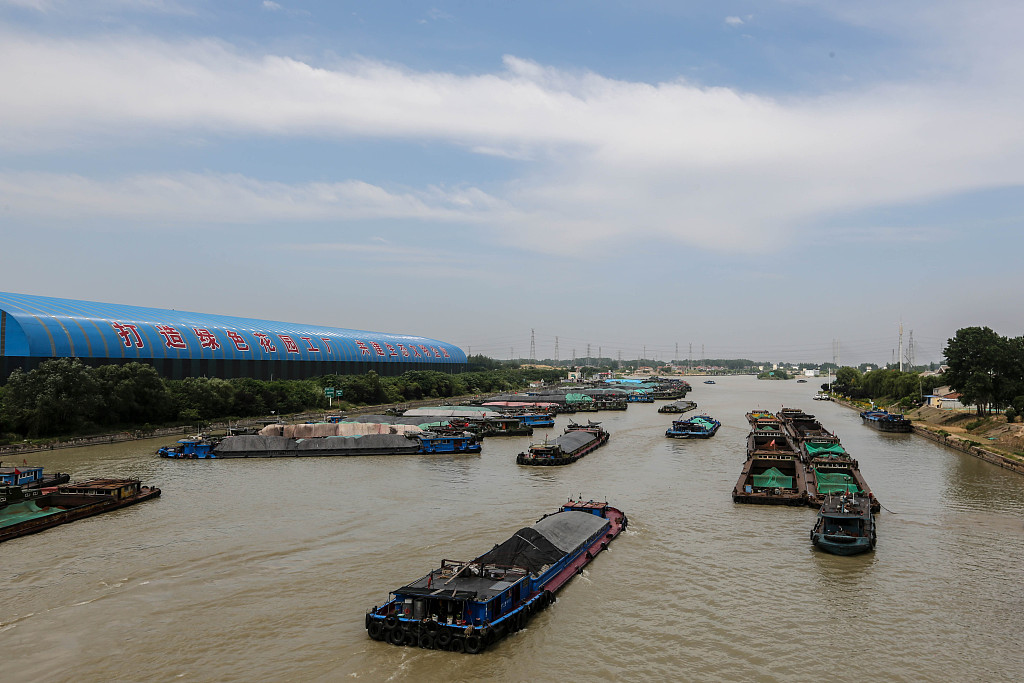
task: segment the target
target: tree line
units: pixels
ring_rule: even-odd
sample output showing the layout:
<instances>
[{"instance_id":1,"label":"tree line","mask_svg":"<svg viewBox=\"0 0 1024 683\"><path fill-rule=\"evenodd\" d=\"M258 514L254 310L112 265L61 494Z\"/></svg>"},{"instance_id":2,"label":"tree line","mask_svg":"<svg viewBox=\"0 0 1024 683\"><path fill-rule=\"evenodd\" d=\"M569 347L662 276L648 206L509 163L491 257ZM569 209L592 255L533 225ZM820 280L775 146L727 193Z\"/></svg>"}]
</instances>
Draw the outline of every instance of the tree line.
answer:
<instances>
[{"instance_id":1,"label":"tree line","mask_svg":"<svg viewBox=\"0 0 1024 683\"><path fill-rule=\"evenodd\" d=\"M410 371L396 377L382 377L373 372L357 376L330 375L311 379L264 381L249 378L227 379L201 377L178 380L163 379L150 365L135 363L91 367L76 359L49 359L30 371L15 370L0 389L0 442L17 439L88 433L114 429L147 429L158 425L194 423L328 409L325 387L341 390L343 404L335 400L335 407L382 404L520 389L533 380L560 380L562 371L519 368L475 356L472 371L454 375L431 371Z\"/></svg>"}]
</instances>

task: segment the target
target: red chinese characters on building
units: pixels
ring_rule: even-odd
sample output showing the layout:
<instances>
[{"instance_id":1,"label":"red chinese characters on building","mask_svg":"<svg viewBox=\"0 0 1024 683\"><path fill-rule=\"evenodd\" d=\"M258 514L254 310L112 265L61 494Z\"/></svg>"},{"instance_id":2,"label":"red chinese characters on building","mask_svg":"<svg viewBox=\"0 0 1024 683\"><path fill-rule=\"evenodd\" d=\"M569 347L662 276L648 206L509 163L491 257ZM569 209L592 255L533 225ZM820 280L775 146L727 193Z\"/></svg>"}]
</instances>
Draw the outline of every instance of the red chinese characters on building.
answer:
<instances>
[{"instance_id":1,"label":"red chinese characters on building","mask_svg":"<svg viewBox=\"0 0 1024 683\"><path fill-rule=\"evenodd\" d=\"M205 348L213 350L221 349L221 345L215 336L208 329L202 328L192 328L200 344L200 348Z\"/></svg>"},{"instance_id":2,"label":"red chinese characters on building","mask_svg":"<svg viewBox=\"0 0 1024 683\"><path fill-rule=\"evenodd\" d=\"M422 356L420 352L417 348L416 345L410 345L409 347L415 357L419 358L423 357Z\"/></svg>"},{"instance_id":3,"label":"red chinese characters on building","mask_svg":"<svg viewBox=\"0 0 1024 683\"><path fill-rule=\"evenodd\" d=\"M284 344L285 348L288 353L293 353L298 354L299 350L297 345L295 341L288 335L276 335L281 339Z\"/></svg>"},{"instance_id":4,"label":"red chinese characters on building","mask_svg":"<svg viewBox=\"0 0 1024 683\"><path fill-rule=\"evenodd\" d=\"M321 337L320 339L323 343L326 348L326 352L331 355L333 352L330 345L330 339L325 337Z\"/></svg>"},{"instance_id":5,"label":"red chinese characters on building","mask_svg":"<svg viewBox=\"0 0 1024 683\"><path fill-rule=\"evenodd\" d=\"M363 342L359 340L353 340L356 345L360 350L360 355L370 356L371 355L369 347Z\"/></svg>"},{"instance_id":6,"label":"red chinese characters on building","mask_svg":"<svg viewBox=\"0 0 1024 683\"><path fill-rule=\"evenodd\" d=\"M433 353L434 357L439 358L441 357L441 355L437 348L433 347L429 347Z\"/></svg>"},{"instance_id":7,"label":"red chinese characters on building","mask_svg":"<svg viewBox=\"0 0 1024 683\"><path fill-rule=\"evenodd\" d=\"M390 343L385 343L384 346L388 351L388 355L393 357L397 357L399 355L394 347Z\"/></svg>"},{"instance_id":8,"label":"red chinese characters on building","mask_svg":"<svg viewBox=\"0 0 1024 683\"><path fill-rule=\"evenodd\" d=\"M311 337L300 337L300 339L306 342L307 347L307 351L311 353L319 353L319 348L314 345L311 340Z\"/></svg>"},{"instance_id":9,"label":"red chinese characters on building","mask_svg":"<svg viewBox=\"0 0 1024 683\"><path fill-rule=\"evenodd\" d=\"M226 330L225 333L228 338L234 345L237 351L249 351L250 347L248 344L240 334L234 331Z\"/></svg>"},{"instance_id":10,"label":"red chinese characters on building","mask_svg":"<svg viewBox=\"0 0 1024 683\"><path fill-rule=\"evenodd\" d=\"M269 336L264 333L254 331L253 336L257 338L262 349L267 352L276 352L276 346L269 337Z\"/></svg>"},{"instance_id":11,"label":"red chinese characters on building","mask_svg":"<svg viewBox=\"0 0 1024 683\"><path fill-rule=\"evenodd\" d=\"M139 333L136 325L126 324L111 322L111 326L116 330L126 348L131 348L134 346L138 348L144 348L144 343Z\"/></svg>"},{"instance_id":12,"label":"red chinese characters on building","mask_svg":"<svg viewBox=\"0 0 1024 683\"><path fill-rule=\"evenodd\" d=\"M423 345L419 345L419 347L422 351L424 356L430 358L431 354L427 346Z\"/></svg>"},{"instance_id":13,"label":"red chinese characters on building","mask_svg":"<svg viewBox=\"0 0 1024 683\"><path fill-rule=\"evenodd\" d=\"M374 341L370 341L370 344L376 352L378 356L385 356L385 352L378 342Z\"/></svg>"},{"instance_id":14,"label":"red chinese characters on building","mask_svg":"<svg viewBox=\"0 0 1024 683\"><path fill-rule=\"evenodd\" d=\"M442 354L444 358L451 358L451 357L448 351L443 347L440 348Z\"/></svg>"},{"instance_id":15,"label":"red chinese characters on building","mask_svg":"<svg viewBox=\"0 0 1024 683\"><path fill-rule=\"evenodd\" d=\"M397 344L397 346L401 353L403 357L410 357L410 355L409 351L405 346L404 344Z\"/></svg>"},{"instance_id":16,"label":"red chinese characters on building","mask_svg":"<svg viewBox=\"0 0 1024 683\"><path fill-rule=\"evenodd\" d=\"M165 347L175 349L187 349L188 347L180 332L174 327L167 325L156 325L155 328L164 338Z\"/></svg>"}]
</instances>

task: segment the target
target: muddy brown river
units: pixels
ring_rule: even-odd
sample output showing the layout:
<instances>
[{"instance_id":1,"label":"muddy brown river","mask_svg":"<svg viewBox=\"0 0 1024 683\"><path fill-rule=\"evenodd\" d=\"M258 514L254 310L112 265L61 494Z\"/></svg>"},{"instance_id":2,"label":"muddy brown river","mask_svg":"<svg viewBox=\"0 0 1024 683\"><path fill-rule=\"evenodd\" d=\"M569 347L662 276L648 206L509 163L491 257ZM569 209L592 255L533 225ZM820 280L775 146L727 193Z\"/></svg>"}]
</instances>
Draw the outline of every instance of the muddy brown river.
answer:
<instances>
[{"instance_id":1,"label":"muddy brown river","mask_svg":"<svg viewBox=\"0 0 1024 683\"><path fill-rule=\"evenodd\" d=\"M726 377L709 386L696 377L690 398L724 425L711 441L665 439L672 415L657 414L657 404L634 404L626 411L580 415L600 419L612 435L609 444L566 468L532 468L515 465L515 455L528 446L528 438L485 439L482 455L199 461L164 461L153 454L167 439L41 453L29 461L82 478L132 475L162 488L162 498L1 544L0 681L568 681L1017 681L1024 674L1024 478L912 435L882 434L862 425L855 411L811 399L818 385ZM630 528L559 594L559 601L524 628L478 656L389 646L366 637L363 612L446 559L470 559L578 494L607 500L629 514ZM844 442L882 504L875 552L841 558L814 550L809 541L814 509L735 505L730 495L743 463L747 410L785 406L811 411ZM554 430L537 430L534 439L559 433L570 416L561 416Z\"/></svg>"}]
</instances>

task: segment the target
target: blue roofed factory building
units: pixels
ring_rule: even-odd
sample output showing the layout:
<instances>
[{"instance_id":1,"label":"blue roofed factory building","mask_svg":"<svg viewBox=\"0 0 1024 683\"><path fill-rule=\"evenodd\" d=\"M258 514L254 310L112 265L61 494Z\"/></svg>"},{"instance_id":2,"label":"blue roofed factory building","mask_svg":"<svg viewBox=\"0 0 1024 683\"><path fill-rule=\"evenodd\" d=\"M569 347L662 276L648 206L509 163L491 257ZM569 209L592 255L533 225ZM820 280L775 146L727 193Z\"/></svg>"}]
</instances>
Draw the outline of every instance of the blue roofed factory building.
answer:
<instances>
[{"instance_id":1,"label":"blue roofed factory building","mask_svg":"<svg viewBox=\"0 0 1024 683\"><path fill-rule=\"evenodd\" d=\"M200 313L0 292L0 383L16 369L31 370L47 359L76 358L91 366L135 361L151 365L169 380L203 376L224 378L299 379L330 374L364 374L372 369L381 375L395 376L410 370L431 370L449 373L465 371L467 355L453 344L417 336L346 329Z\"/></svg>"}]
</instances>

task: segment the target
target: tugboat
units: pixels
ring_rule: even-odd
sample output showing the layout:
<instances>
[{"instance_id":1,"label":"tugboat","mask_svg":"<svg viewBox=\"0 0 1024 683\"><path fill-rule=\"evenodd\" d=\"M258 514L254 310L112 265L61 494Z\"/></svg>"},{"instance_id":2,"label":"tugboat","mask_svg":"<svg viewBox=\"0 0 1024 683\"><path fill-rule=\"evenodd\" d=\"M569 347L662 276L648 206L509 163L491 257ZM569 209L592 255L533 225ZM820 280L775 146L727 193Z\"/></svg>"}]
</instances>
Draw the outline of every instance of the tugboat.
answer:
<instances>
[{"instance_id":1,"label":"tugboat","mask_svg":"<svg viewBox=\"0 0 1024 683\"><path fill-rule=\"evenodd\" d=\"M554 441L531 445L528 451L520 453L516 460L517 464L533 466L557 466L571 464L609 441L609 433L596 422L590 422L586 425L572 424L567 426L563 435L557 437Z\"/></svg>"},{"instance_id":2,"label":"tugboat","mask_svg":"<svg viewBox=\"0 0 1024 683\"><path fill-rule=\"evenodd\" d=\"M472 561L442 560L440 567L411 583L392 592L384 606L376 606L365 615L365 627L371 639L394 644L472 654L479 653L508 634L522 629L530 618L556 600L555 594L628 526L626 515L606 502L570 500L552 514L546 515L532 526L522 528L507 540Z\"/></svg>"},{"instance_id":3,"label":"tugboat","mask_svg":"<svg viewBox=\"0 0 1024 683\"><path fill-rule=\"evenodd\" d=\"M666 437L679 438L701 438L706 439L715 435L721 425L719 421L705 414L682 420L676 420L672 422L672 426L665 433Z\"/></svg>"},{"instance_id":4,"label":"tugboat","mask_svg":"<svg viewBox=\"0 0 1024 683\"><path fill-rule=\"evenodd\" d=\"M815 547L835 555L854 555L872 550L876 543L876 535L875 522L870 497L846 493L827 496L819 511L815 526L809 535Z\"/></svg>"}]
</instances>

